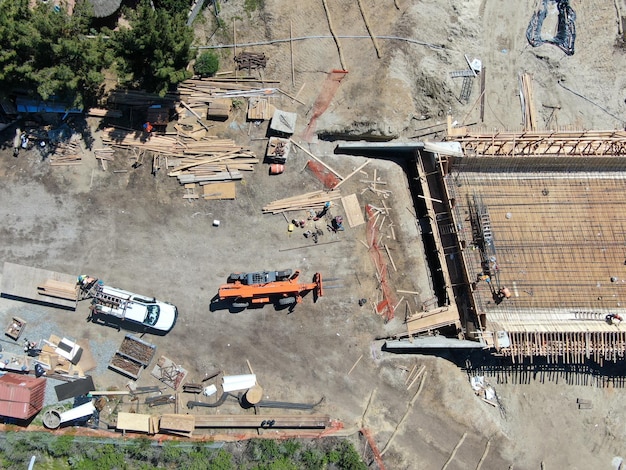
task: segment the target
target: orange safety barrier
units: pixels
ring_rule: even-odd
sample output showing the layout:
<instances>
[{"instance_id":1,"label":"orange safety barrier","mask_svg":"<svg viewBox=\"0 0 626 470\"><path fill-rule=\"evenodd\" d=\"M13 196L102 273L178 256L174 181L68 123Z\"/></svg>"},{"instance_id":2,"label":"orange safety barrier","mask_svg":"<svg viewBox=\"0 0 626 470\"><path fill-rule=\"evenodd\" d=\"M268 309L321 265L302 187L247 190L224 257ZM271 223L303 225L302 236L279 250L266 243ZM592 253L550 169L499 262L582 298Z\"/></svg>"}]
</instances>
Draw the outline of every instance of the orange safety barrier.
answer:
<instances>
[{"instance_id":1,"label":"orange safety barrier","mask_svg":"<svg viewBox=\"0 0 626 470\"><path fill-rule=\"evenodd\" d=\"M306 168L328 189L333 189L340 181L338 177L324 166L318 162L311 160L307 162Z\"/></svg>"},{"instance_id":2,"label":"orange safety barrier","mask_svg":"<svg viewBox=\"0 0 626 470\"><path fill-rule=\"evenodd\" d=\"M367 227L367 243L369 247L369 252L371 255L377 270L378 278L383 296L382 300L376 305L376 310L379 315L383 316L386 323L394 318L395 297L392 290L389 286L389 279L388 268L385 257L383 256L379 239L379 230L376 224L377 219L374 215L374 210L370 205L366 205L366 213L368 218Z\"/></svg>"},{"instance_id":3,"label":"orange safety barrier","mask_svg":"<svg viewBox=\"0 0 626 470\"><path fill-rule=\"evenodd\" d=\"M342 80L348 72L347 70L332 70L327 76L322 86L322 88L312 108L312 116L303 134L303 141L310 142L315 132L316 124L317 119L326 111L337 91Z\"/></svg>"}]
</instances>

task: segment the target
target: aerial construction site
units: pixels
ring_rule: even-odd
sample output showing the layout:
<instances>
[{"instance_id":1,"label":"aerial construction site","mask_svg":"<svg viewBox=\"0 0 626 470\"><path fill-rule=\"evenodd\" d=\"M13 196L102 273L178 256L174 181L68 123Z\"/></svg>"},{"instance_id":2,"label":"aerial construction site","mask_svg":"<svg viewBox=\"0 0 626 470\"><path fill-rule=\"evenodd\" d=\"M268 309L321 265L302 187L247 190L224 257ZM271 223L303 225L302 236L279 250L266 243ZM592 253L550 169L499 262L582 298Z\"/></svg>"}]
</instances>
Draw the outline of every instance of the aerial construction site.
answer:
<instances>
[{"instance_id":1,"label":"aerial construction site","mask_svg":"<svg viewBox=\"0 0 626 470\"><path fill-rule=\"evenodd\" d=\"M623 0L592 6L589 2L540 0L508 6L484 0L356 2L266 0L243 15L243 0L192 7L196 49L220 53L220 70L213 77L192 77L164 96L109 87L99 106L74 114L30 109L16 101L13 124L2 130L0 262L0 320L6 323L0 390L1 426L115 439L133 437L200 442L340 437L352 441L366 466L383 469L622 468L625 455L624 358L626 351L626 103ZM16 125L33 141L44 141L52 153L26 146L12 156ZM38 135L63 130L67 138L53 143ZM14 399L20 382L30 391Z\"/></svg>"}]
</instances>

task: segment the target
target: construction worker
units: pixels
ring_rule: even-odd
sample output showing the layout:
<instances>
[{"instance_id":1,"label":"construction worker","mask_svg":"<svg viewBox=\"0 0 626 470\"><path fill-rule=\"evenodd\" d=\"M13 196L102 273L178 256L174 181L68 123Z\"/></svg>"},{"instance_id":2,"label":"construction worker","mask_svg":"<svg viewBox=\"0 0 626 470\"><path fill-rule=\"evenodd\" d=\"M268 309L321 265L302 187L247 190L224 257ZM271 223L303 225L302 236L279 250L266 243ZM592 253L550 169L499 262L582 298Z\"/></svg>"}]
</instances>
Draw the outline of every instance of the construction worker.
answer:
<instances>
[{"instance_id":1,"label":"construction worker","mask_svg":"<svg viewBox=\"0 0 626 470\"><path fill-rule=\"evenodd\" d=\"M611 313L606 316L606 320L608 324L614 325L618 325L623 321L622 317L618 314Z\"/></svg>"},{"instance_id":2,"label":"construction worker","mask_svg":"<svg viewBox=\"0 0 626 470\"><path fill-rule=\"evenodd\" d=\"M143 130L148 134L149 134L153 131L153 127L149 121L148 121L143 124Z\"/></svg>"}]
</instances>

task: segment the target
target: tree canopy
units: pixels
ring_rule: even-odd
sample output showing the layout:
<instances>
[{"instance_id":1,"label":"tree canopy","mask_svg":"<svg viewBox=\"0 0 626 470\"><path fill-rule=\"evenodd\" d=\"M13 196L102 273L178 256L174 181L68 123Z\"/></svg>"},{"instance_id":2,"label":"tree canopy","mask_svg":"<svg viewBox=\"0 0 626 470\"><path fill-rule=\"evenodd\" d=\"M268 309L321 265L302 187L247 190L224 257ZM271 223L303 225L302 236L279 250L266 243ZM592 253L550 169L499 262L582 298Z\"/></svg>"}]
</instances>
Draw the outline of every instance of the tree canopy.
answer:
<instances>
[{"instance_id":1,"label":"tree canopy","mask_svg":"<svg viewBox=\"0 0 626 470\"><path fill-rule=\"evenodd\" d=\"M174 13L165 8L152 9L148 0L142 0L136 9L128 12L130 28L122 28L118 31L97 32L91 29L92 7L88 0L77 0L71 17L64 9L55 8L52 4L39 2L31 9L28 0L0 0L0 90L20 90L47 100L53 98L66 102L72 106L90 106L97 99L104 81L104 71L114 65L124 85L162 94L191 75L187 70L193 33L186 25L186 10Z\"/></svg>"},{"instance_id":2,"label":"tree canopy","mask_svg":"<svg viewBox=\"0 0 626 470\"><path fill-rule=\"evenodd\" d=\"M81 106L96 95L104 79L102 70L110 64L111 58L101 36L88 36L91 14L90 5L84 1L78 1L71 17L63 9L55 10L51 4L38 3L35 8L29 9L28 0L0 0L0 82L5 90L19 88L36 93L45 100L55 97L76 106Z\"/></svg>"},{"instance_id":3,"label":"tree canopy","mask_svg":"<svg viewBox=\"0 0 626 470\"><path fill-rule=\"evenodd\" d=\"M193 39L193 32L186 24L186 11L172 14L165 9L152 9L148 0L142 0L137 9L129 13L130 28L123 27L112 36L112 44L119 60L118 66L123 74L122 81L133 87L137 87L163 95L173 86L191 76L187 66L192 56L190 50Z\"/></svg>"}]
</instances>

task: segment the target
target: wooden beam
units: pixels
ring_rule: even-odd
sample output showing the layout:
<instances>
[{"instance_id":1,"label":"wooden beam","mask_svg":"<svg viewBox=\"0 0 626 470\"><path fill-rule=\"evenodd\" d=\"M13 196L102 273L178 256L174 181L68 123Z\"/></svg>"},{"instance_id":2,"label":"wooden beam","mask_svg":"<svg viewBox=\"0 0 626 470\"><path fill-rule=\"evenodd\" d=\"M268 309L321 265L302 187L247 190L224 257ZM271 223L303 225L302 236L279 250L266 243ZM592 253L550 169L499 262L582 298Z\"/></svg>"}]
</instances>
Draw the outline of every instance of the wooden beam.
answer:
<instances>
[{"instance_id":1,"label":"wooden beam","mask_svg":"<svg viewBox=\"0 0 626 470\"><path fill-rule=\"evenodd\" d=\"M341 180L343 180L343 177L335 170L325 163L320 159L314 155L312 153L292 139L290 139L290 143L291 142L296 146L302 150L308 155L324 166L326 168L334 174Z\"/></svg>"},{"instance_id":2,"label":"wooden beam","mask_svg":"<svg viewBox=\"0 0 626 470\"><path fill-rule=\"evenodd\" d=\"M331 189L335 190L336 189L347 180L362 169L363 168L370 162L369 158L368 160L344 178L341 179L343 180L339 182L336 186Z\"/></svg>"},{"instance_id":3,"label":"wooden beam","mask_svg":"<svg viewBox=\"0 0 626 470\"><path fill-rule=\"evenodd\" d=\"M380 58L382 57L375 35L373 33L367 17L364 10L361 0L357 0L358 5L369 35L370 35L371 38L376 51L377 57Z\"/></svg>"},{"instance_id":4,"label":"wooden beam","mask_svg":"<svg viewBox=\"0 0 626 470\"><path fill-rule=\"evenodd\" d=\"M339 40L335 33L330 14L326 0L322 0L328 23L331 34L337 46L340 62L341 66L344 71L347 70L344 59L343 54Z\"/></svg>"},{"instance_id":5,"label":"wooden beam","mask_svg":"<svg viewBox=\"0 0 626 470\"><path fill-rule=\"evenodd\" d=\"M442 468L442 470L446 470L448 466L453 460L458 450L463 443L468 433L464 433L457 444L454 448L450 456Z\"/></svg>"},{"instance_id":6,"label":"wooden beam","mask_svg":"<svg viewBox=\"0 0 626 470\"><path fill-rule=\"evenodd\" d=\"M295 86L295 71L294 64L293 43L293 27L291 19L290 22L290 48L291 66L291 70L292 86Z\"/></svg>"}]
</instances>

